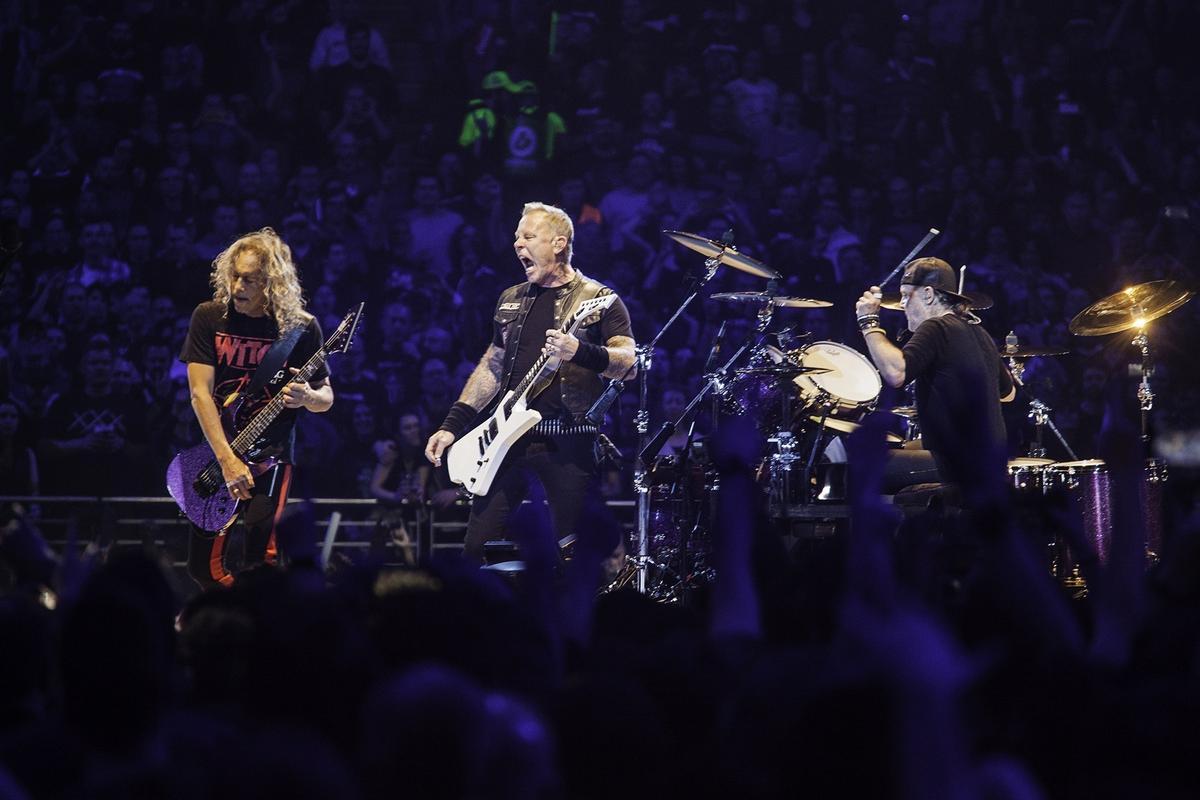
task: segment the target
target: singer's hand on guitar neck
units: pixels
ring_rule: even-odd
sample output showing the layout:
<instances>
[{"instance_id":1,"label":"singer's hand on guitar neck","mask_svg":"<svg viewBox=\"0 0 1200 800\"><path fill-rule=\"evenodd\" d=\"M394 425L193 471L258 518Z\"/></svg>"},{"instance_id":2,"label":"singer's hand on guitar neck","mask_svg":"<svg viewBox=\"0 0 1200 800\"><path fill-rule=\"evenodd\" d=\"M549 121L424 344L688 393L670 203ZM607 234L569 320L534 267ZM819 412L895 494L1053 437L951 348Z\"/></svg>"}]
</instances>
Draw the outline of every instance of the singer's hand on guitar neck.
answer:
<instances>
[{"instance_id":1,"label":"singer's hand on guitar neck","mask_svg":"<svg viewBox=\"0 0 1200 800\"><path fill-rule=\"evenodd\" d=\"M579 341L574 335L550 328L547 332L546 344L543 351L550 357L556 357L569 362L578 351Z\"/></svg>"}]
</instances>

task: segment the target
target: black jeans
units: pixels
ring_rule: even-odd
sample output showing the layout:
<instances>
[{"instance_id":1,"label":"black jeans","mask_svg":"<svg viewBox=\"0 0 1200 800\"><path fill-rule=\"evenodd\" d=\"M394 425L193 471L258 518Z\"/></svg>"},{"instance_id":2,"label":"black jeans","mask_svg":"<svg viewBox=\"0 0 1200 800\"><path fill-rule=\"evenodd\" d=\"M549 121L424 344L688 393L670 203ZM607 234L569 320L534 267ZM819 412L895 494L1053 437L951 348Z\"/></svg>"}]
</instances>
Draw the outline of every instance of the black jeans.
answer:
<instances>
[{"instance_id":1,"label":"black jeans","mask_svg":"<svg viewBox=\"0 0 1200 800\"><path fill-rule=\"evenodd\" d=\"M550 437L529 432L510 450L488 494L473 500L464 543L464 557L482 563L485 541L502 536L507 531L510 514L528 495L531 481L536 478L544 489L548 500L557 538L561 539L573 531L588 494L596 480L595 436L591 434Z\"/></svg>"},{"instance_id":2,"label":"black jeans","mask_svg":"<svg viewBox=\"0 0 1200 800\"><path fill-rule=\"evenodd\" d=\"M234 581L234 572L229 568L238 566L229 559L230 534L239 518L245 525L245 545L239 571L261 563L275 564L278 555L275 538L275 526L286 505L293 469L292 464L279 464L256 478L251 498L243 504L238 515L226 529L216 534L190 526L189 545L187 568L190 575L204 590L218 585L231 586Z\"/></svg>"}]
</instances>

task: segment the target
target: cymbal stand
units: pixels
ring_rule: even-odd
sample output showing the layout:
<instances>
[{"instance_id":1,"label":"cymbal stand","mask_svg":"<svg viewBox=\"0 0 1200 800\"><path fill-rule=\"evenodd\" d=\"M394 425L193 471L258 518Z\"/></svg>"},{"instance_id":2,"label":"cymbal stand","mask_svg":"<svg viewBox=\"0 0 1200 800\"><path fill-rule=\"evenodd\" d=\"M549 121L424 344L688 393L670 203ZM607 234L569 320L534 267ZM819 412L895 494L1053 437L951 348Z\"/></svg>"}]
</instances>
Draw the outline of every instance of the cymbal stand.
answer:
<instances>
[{"instance_id":1,"label":"cymbal stand","mask_svg":"<svg viewBox=\"0 0 1200 800\"><path fill-rule=\"evenodd\" d=\"M1154 372L1149 341L1144 324L1138 328L1138 332L1132 342L1135 347L1139 348L1142 360L1141 367L1141 379L1137 391L1137 396L1141 413L1141 436L1143 442L1149 442L1149 412L1153 407L1154 395L1150 386L1150 378Z\"/></svg>"},{"instance_id":2,"label":"cymbal stand","mask_svg":"<svg viewBox=\"0 0 1200 800\"><path fill-rule=\"evenodd\" d=\"M1029 412L1027 418L1033 421L1035 426L1035 438L1028 448L1027 455L1032 458L1045 458L1047 452L1044 445L1043 428L1048 426L1062 445L1072 461L1078 460L1078 456L1068 443L1051 418L1052 409L1039 399L1031 395L1029 402ZM1008 362L1009 370L1018 386L1025 387L1023 376L1025 366L1018 358L1009 357Z\"/></svg>"},{"instance_id":3,"label":"cymbal stand","mask_svg":"<svg viewBox=\"0 0 1200 800\"><path fill-rule=\"evenodd\" d=\"M611 381L605 392L608 404L612 402L623 387L624 381L636 366L639 380L639 406L635 419L640 457L635 459L634 488L637 495L637 553L634 557L637 591L644 594L647 590L647 580L651 559L649 553L649 524L650 520L649 497L645 452L648 446L649 419L648 402L648 374L652 366L652 356L657 345L666 332L712 279L721 263L719 254L704 261L705 270L689 294L648 344L638 346L635 350L635 361L621 379Z\"/></svg>"}]
</instances>

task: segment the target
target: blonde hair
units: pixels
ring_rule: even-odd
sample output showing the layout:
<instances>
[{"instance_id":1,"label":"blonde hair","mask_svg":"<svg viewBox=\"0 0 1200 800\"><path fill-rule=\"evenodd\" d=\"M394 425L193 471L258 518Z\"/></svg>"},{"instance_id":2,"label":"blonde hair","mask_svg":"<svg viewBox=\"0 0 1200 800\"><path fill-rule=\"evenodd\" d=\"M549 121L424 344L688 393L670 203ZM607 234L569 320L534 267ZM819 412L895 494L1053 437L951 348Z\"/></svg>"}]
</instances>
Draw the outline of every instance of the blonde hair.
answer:
<instances>
[{"instance_id":1,"label":"blonde hair","mask_svg":"<svg viewBox=\"0 0 1200 800\"><path fill-rule=\"evenodd\" d=\"M570 216L562 209L555 206L537 202L531 202L524 205L522 215L526 216L536 212L542 215L554 236L564 236L567 240L563 255L564 263L570 264L573 256L573 246L574 228Z\"/></svg>"},{"instance_id":2,"label":"blonde hair","mask_svg":"<svg viewBox=\"0 0 1200 800\"><path fill-rule=\"evenodd\" d=\"M264 226L261 230L241 236L214 259L210 279L214 292L214 300L228 307L232 296L233 269L238 257L248 252L255 257L266 279L265 292L267 313L273 317L280 331L284 332L307 323L309 316L304 309L305 303L290 248L273 229Z\"/></svg>"}]
</instances>

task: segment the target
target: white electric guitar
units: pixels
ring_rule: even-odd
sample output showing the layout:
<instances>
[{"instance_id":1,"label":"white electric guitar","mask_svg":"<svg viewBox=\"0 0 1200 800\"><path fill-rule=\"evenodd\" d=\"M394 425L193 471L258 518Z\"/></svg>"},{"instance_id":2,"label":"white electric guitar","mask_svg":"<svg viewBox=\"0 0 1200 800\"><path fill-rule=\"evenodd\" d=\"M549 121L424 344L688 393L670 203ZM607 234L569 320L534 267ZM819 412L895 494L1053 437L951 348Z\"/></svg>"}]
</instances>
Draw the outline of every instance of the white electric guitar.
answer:
<instances>
[{"instance_id":1,"label":"white electric guitar","mask_svg":"<svg viewBox=\"0 0 1200 800\"><path fill-rule=\"evenodd\" d=\"M542 419L540 412L528 408L529 393L542 379L555 373L561 365L561 359L543 353L534 364L515 389L506 393L491 416L451 445L446 452L446 462L450 479L474 495L482 496L488 492L499 469L510 448L525 433ZM584 319L593 314L607 309L616 299L616 294L607 294L583 301L560 330L564 333L574 334Z\"/></svg>"}]
</instances>

